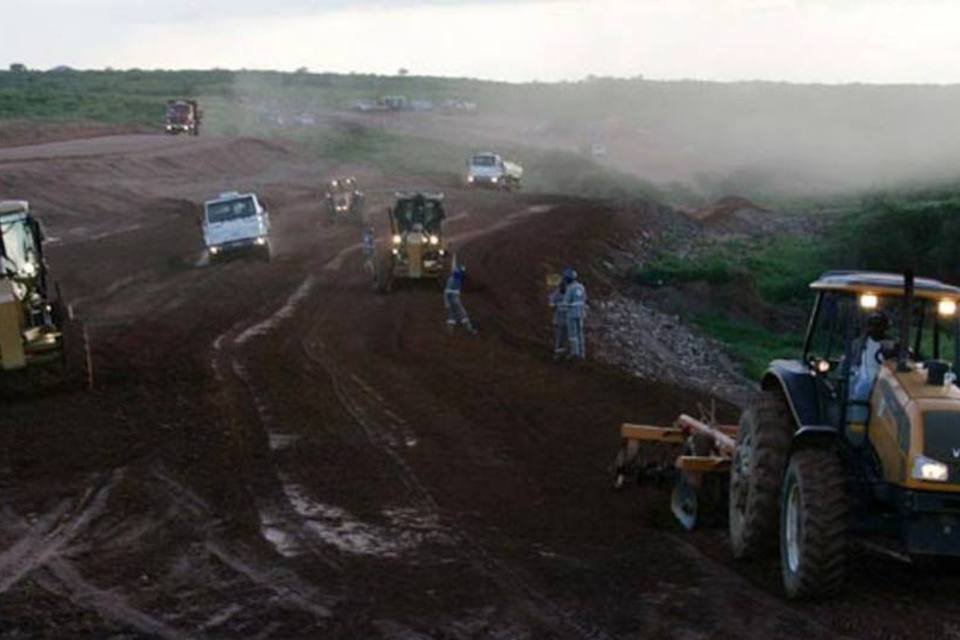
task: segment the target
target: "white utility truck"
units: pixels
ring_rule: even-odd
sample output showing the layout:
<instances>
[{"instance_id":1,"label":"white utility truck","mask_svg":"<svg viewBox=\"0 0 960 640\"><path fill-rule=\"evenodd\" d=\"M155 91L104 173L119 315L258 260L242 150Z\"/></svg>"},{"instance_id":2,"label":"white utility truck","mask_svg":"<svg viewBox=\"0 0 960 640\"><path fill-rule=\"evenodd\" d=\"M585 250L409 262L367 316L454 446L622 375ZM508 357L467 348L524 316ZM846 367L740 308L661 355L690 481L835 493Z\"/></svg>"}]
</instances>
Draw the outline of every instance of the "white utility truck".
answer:
<instances>
[{"instance_id":1,"label":"white utility truck","mask_svg":"<svg viewBox=\"0 0 960 640\"><path fill-rule=\"evenodd\" d=\"M518 164L505 160L498 154L490 152L482 152L473 154L467 161L468 171L466 180L469 186L478 187L484 187L509 190L519 188L521 184L524 169Z\"/></svg>"},{"instance_id":2,"label":"white utility truck","mask_svg":"<svg viewBox=\"0 0 960 640\"><path fill-rule=\"evenodd\" d=\"M228 192L221 194L218 198L205 202L202 223L204 243L212 260L231 254L242 252L256 252L263 258L269 261L271 257L270 224L269 214L255 194L251 193Z\"/></svg>"}]
</instances>

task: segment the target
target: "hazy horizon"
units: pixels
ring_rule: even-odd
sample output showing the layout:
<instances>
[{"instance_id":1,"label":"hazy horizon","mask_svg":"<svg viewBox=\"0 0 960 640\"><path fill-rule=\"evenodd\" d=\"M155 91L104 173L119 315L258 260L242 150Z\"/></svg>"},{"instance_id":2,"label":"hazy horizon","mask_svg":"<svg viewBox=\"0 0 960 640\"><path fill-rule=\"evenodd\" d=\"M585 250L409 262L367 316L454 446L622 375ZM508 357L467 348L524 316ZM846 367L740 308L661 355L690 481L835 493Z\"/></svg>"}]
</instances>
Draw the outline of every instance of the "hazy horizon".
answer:
<instances>
[{"instance_id":1,"label":"hazy horizon","mask_svg":"<svg viewBox=\"0 0 960 640\"><path fill-rule=\"evenodd\" d=\"M960 7L945 0L715 0L523 0L516 2L464 0L394 1L280 0L267 9L251 0L212 0L201 5L190 0L170 0L162 5L144 0L37 0L27 5L0 0L0 8L18 15L18 29L6 34L0 64L23 63L32 68L47 69L62 65L80 69L240 69L291 71L303 66L315 72L393 74L402 67L417 75L516 82L553 82L578 80L590 75L657 80L760 81L800 84L960 84L960 37L953 26L960 23Z\"/></svg>"}]
</instances>

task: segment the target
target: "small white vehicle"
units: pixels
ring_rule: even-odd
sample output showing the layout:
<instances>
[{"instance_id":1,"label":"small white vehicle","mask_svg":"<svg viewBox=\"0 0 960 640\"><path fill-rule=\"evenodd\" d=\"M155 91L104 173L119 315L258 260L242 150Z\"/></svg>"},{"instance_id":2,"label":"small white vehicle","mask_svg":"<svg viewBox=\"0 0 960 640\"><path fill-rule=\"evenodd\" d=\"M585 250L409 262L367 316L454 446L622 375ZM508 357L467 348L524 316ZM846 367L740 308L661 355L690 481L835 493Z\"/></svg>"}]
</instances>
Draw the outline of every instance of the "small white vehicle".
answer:
<instances>
[{"instance_id":1,"label":"small white vehicle","mask_svg":"<svg viewBox=\"0 0 960 640\"><path fill-rule=\"evenodd\" d=\"M270 261L271 256L270 225L269 213L253 193L226 192L221 194L218 198L205 202L202 223L204 243L212 260L233 253L256 251L263 259Z\"/></svg>"},{"instance_id":2,"label":"small white vehicle","mask_svg":"<svg viewBox=\"0 0 960 640\"><path fill-rule=\"evenodd\" d=\"M519 188L521 184L524 169L518 164L504 160L499 154L488 152L480 152L470 157L467 162L468 172L466 180L469 186L478 187L484 187L509 190Z\"/></svg>"}]
</instances>

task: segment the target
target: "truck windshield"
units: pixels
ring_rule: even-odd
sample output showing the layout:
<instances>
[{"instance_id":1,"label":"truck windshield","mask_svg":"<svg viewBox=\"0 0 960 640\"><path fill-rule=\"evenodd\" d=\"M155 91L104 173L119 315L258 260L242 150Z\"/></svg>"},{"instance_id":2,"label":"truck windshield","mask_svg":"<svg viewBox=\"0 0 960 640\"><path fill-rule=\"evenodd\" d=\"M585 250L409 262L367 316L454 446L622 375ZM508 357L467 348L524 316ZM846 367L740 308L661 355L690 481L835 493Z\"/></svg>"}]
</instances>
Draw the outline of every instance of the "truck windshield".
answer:
<instances>
[{"instance_id":1,"label":"truck windshield","mask_svg":"<svg viewBox=\"0 0 960 640\"><path fill-rule=\"evenodd\" d=\"M494 156L486 155L479 155L473 157L471 164L474 166L491 167L496 165L496 159Z\"/></svg>"},{"instance_id":2,"label":"truck windshield","mask_svg":"<svg viewBox=\"0 0 960 640\"><path fill-rule=\"evenodd\" d=\"M253 197L246 197L233 200L210 203L206 204L206 218L209 223L218 223L257 215L257 210Z\"/></svg>"}]
</instances>

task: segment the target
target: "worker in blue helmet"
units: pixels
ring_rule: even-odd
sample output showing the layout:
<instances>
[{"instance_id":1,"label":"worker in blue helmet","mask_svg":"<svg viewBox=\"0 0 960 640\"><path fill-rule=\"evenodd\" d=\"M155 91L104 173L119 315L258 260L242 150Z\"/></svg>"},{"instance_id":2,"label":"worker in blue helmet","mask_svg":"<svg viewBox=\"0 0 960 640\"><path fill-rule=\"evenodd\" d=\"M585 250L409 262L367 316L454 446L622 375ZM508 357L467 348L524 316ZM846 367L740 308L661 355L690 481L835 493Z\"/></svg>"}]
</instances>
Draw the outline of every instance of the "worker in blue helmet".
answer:
<instances>
[{"instance_id":1,"label":"worker in blue helmet","mask_svg":"<svg viewBox=\"0 0 960 640\"><path fill-rule=\"evenodd\" d=\"M572 268L568 267L563 271L562 278L565 285L565 291L562 303L567 316L567 329L569 348L568 359L585 359L584 323L586 312L587 293L584 285L579 281L577 272Z\"/></svg>"},{"instance_id":2,"label":"worker in blue helmet","mask_svg":"<svg viewBox=\"0 0 960 640\"><path fill-rule=\"evenodd\" d=\"M453 269L447 281L444 292L444 302L447 313L447 329L451 334L457 326L461 326L472 334L476 334L477 330L471 322L461 299L462 286L466 276L466 268L458 263Z\"/></svg>"},{"instance_id":3,"label":"worker in blue helmet","mask_svg":"<svg viewBox=\"0 0 960 640\"><path fill-rule=\"evenodd\" d=\"M554 360L560 360L567 352L568 337L567 330L567 316L566 309L564 305L564 298L566 291L566 282L561 278L556 287L553 288L548 297L548 303L553 312L554 346Z\"/></svg>"},{"instance_id":4,"label":"worker in blue helmet","mask_svg":"<svg viewBox=\"0 0 960 640\"><path fill-rule=\"evenodd\" d=\"M374 270L375 250L376 252L374 229L369 226L364 229L362 237L362 249L364 260L364 268L369 272L373 274Z\"/></svg>"}]
</instances>

